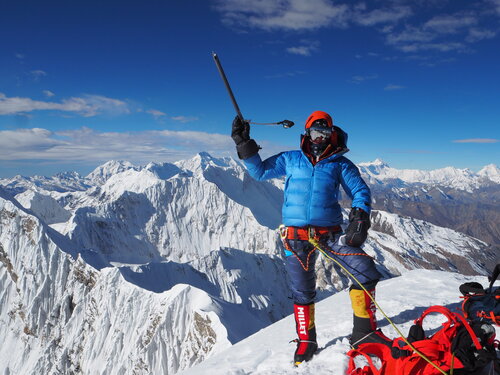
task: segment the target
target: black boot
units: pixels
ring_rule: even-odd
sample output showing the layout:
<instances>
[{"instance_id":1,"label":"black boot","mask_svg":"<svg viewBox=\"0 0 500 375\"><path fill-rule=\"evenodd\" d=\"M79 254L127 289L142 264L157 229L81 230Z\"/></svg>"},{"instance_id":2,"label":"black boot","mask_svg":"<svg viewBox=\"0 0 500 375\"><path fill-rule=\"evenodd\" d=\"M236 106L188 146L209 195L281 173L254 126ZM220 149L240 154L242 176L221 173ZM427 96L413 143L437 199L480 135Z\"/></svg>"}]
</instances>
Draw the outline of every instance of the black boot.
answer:
<instances>
[{"instance_id":1,"label":"black boot","mask_svg":"<svg viewBox=\"0 0 500 375\"><path fill-rule=\"evenodd\" d=\"M305 361L309 361L317 350L318 346L316 340L316 331L314 321L314 304L302 305L294 304L294 311L296 326L296 330L298 335L297 344L297 348L294 354L294 365L296 366Z\"/></svg>"},{"instance_id":2,"label":"black boot","mask_svg":"<svg viewBox=\"0 0 500 375\"><path fill-rule=\"evenodd\" d=\"M349 293L354 314L353 315L353 331L351 336L350 343L353 348L357 348L360 344L367 343L381 343L391 347L392 345L392 340L385 336L380 329L377 329L377 324L375 315L376 307L371 299L363 290L355 289L351 289ZM368 291L374 297L375 293L375 289L372 289Z\"/></svg>"}]
</instances>

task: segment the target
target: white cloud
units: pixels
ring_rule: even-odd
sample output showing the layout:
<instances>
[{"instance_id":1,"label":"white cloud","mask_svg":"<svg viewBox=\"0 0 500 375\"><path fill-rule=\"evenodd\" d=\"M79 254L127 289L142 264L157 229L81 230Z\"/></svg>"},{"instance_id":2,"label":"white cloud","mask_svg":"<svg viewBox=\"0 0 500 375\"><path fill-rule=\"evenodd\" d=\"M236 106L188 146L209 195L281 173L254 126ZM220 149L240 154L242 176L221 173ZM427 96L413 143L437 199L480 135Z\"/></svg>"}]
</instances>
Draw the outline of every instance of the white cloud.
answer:
<instances>
[{"instance_id":1,"label":"white cloud","mask_svg":"<svg viewBox=\"0 0 500 375\"><path fill-rule=\"evenodd\" d=\"M405 86L397 85L393 84L389 84L383 89L387 91L392 91L399 90L405 88Z\"/></svg>"},{"instance_id":2,"label":"white cloud","mask_svg":"<svg viewBox=\"0 0 500 375\"><path fill-rule=\"evenodd\" d=\"M448 15L437 15L420 24L411 24L407 23L403 28L397 28L385 29L386 38L386 42L400 50L406 52L430 51L447 52L453 51L462 52L466 52L471 50L465 42L470 43L474 43L484 39L492 38L498 35L496 31L483 28L481 30L476 26L482 23L481 14L463 11Z\"/></svg>"},{"instance_id":3,"label":"white cloud","mask_svg":"<svg viewBox=\"0 0 500 375\"><path fill-rule=\"evenodd\" d=\"M499 32L495 29L483 27L489 23L488 18L495 14L500 15L500 0L486 0L481 2L482 9L470 2L462 3L458 11L452 14L445 13L444 8L435 6L432 2L423 5L423 2L393 1L392 7L378 3L357 2L321 0L216 0L216 9L221 13L223 22L244 32L246 28L255 28L270 31L283 30L304 31L322 28L347 28L355 25L374 28L375 32L382 33L386 38L386 43L403 52L431 51L440 52L471 52L468 44L495 37ZM314 50L303 43L287 48L288 53L309 56ZM429 7L434 7L430 13ZM479 29L480 24L483 28Z\"/></svg>"},{"instance_id":4,"label":"white cloud","mask_svg":"<svg viewBox=\"0 0 500 375\"><path fill-rule=\"evenodd\" d=\"M499 15L500 17L500 0L490 0L491 3L494 7L496 11L497 15Z\"/></svg>"},{"instance_id":5,"label":"white cloud","mask_svg":"<svg viewBox=\"0 0 500 375\"><path fill-rule=\"evenodd\" d=\"M159 119L167 115L163 112L158 110L152 109L151 110L147 110L146 113L148 113L152 115L155 119Z\"/></svg>"},{"instance_id":6,"label":"white cloud","mask_svg":"<svg viewBox=\"0 0 500 375\"><path fill-rule=\"evenodd\" d=\"M306 46L301 46L299 47L290 47L286 49L286 51L292 54L295 54L305 56L310 56L312 51L310 47Z\"/></svg>"},{"instance_id":7,"label":"white cloud","mask_svg":"<svg viewBox=\"0 0 500 375\"><path fill-rule=\"evenodd\" d=\"M358 84L359 84L365 81L370 80L377 79L378 77L377 73L372 75L363 76L361 75L357 75L352 77L351 82Z\"/></svg>"},{"instance_id":8,"label":"white cloud","mask_svg":"<svg viewBox=\"0 0 500 375\"><path fill-rule=\"evenodd\" d=\"M308 30L315 29L327 26L342 27L346 27L346 19L348 6L343 4L338 5L326 0L310 0L306 1L300 0L218 0L216 7L222 14L223 22L229 25L241 25L268 30L284 29L287 30Z\"/></svg>"},{"instance_id":9,"label":"white cloud","mask_svg":"<svg viewBox=\"0 0 500 375\"><path fill-rule=\"evenodd\" d=\"M277 79L281 78L294 77L305 74L305 72L303 71L292 71L290 72L286 72L269 75L265 76L266 79Z\"/></svg>"},{"instance_id":10,"label":"white cloud","mask_svg":"<svg viewBox=\"0 0 500 375\"><path fill-rule=\"evenodd\" d=\"M436 32L440 34L454 34L477 24L479 20L475 17L470 15L457 14L453 15L436 16L424 23L423 28L427 30L431 30Z\"/></svg>"},{"instance_id":11,"label":"white cloud","mask_svg":"<svg viewBox=\"0 0 500 375\"><path fill-rule=\"evenodd\" d=\"M436 34L430 33L432 32L422 30L413 26L407 26L404 30L400 31L395 31L391 30L391 32L387 33L386 39L387 43L393 45L397 45L401 43L416 42L429 42L436 38Z\"/></svg>"},{"instance_id":12,"label":"white cloud","mask_svg":"<svg viewBox=\"0 0 500 375\"><path fill-rule=\"evenodd\" d=\"M396 23L405 18L407 18L412 15L412 11L410 7L406 6L400 6L395 8L387 9L376 9L369 11L363 8L355 11L353 17L353 21L360 25L367 26L373 26L384 23Z\"/></svg>"},{"instance_id":13,"label":"white cloud","mask_svg":"<svg viewBox=\"0 0 500 375\"><path fill-rule=\"evenodd\" d=\"M9 130L0 131L0 160L21 161L28 161L39 160L44 162L61 163L81 163L91 165L113 159L123 159L138 163L146 163L150 161L176 160L190 156L201 151L206 151L216 154L226 153L234 151L234 144L230 136L226 135L192 131L172 131L168 130L158 131L128 132L99 132L85 127L80 129L54 132L41 128Z\"/></svg>"},{"instance_id":14,"label":"white cloud","mask_svg":"<svg viewBox=\"0 0 500 375\"><path fill-rule=\"evenodd\" d=\"M466 41L470 43L473 43L481 40L494 38L497 34L497 32L489 30L483 29L481 29L471 28L467 37L466 36Z\"/></svg>"},{"instance_id":15,"label":"white cloud","mask_svg":"<svg viewBox=\"0 0 500 375\"><path fill-rule=\"evenodd\" d=\"M33 70L29 72L29 73L34 81L37 82L43 77L47 76L47 74L45 71L41 70Z\"/></svg>"},{"instance_id":16,"label":"white cloud","mask_svg":"<svg viewBox=\"0 0 500 375\"><path fill-rule=\"evenodd\" d=\"M46 110L52 110L76 113L85 117L91 117L100 114L112 114L117 115L131 113L127 103L120 100L97 95L86 95L82 97L72 97L61 102L51 102L34 100L30 98L14 97L8 97L4 94L0 93L0 115L10 115L35 111Z\"/></svg>"},{"instance_id":17,"label":"white cloud","mask_svg":"<svg viewBox=\"0 0 500 375\"><path fill-rule=\"evenodd\" d=\"M465 139L457 140L453 140L454 143L497 143L500 141L498 139L488 138L472 138L470 139Z\"/></svg>"},{"instance_id":18,"label":"white cloud","mask_svg":"<svg viewBox=\"0 0 500 375\"><path fill-rule=\"evenodd\" d=\"M298 46L290 47L285 50L289 53L305 56L309 56L314 52L318 50L319 48L320 43L316 41L314 41L302 40Z\"/></svg>"},{"instance_id":19,"label":"white cloud","mask_svg":"<svg viewBox=\"0 0 500 375\"><path fill-rule=\"evenodd\" d=\"M460 42L444 42L440 43L422 43L404 44L397 47L404 52L410 52L427 51L431 50L443 52L456 51L467 51L467 46Z\"/></svg>"},{"instance_id":20,"label":"white cloud","mask_svg":"<svg viewBox=\"0 0 500 375\"><path fill-rule=\"evenodd\" d=\"M54 134L46 129L36 128L26 129L8 130L0 131L0 160L14 160L18 158L14 155L21 155L26 152L42 153L45 151L63 144L61 141L50 137ZM7 154L12 153L14 157L10 158Z\"/></svg>"},{"instance_id":21,"label":"white cloud","mask_svg":"<svg viewBox=\"0 0 500 375\"><path fill-rule=\"evenodd\" d=\"M34 76L35 77L40 77L47 76L47 73L45 71L41 70L34 70L30 71L30 74Z\"/></svg>"},{"instance_id":22,"label":"white cloud","mask_svg":"<svg viewBox=\"0 0 500 375\"><path fill-rule=\"evenodd\" d=\"M52 97L56 95L51 91L49 90L44 90L42 91L44 95L48 97Z\"/></svg>"},{"instance_id":23,"label":"white cloud","mask_svg":"<svg viewBox=\"0 0 500 375\"><path fill-rule=\"evenodd\" d=\"M345 28L351 23L366 26L373 26L381 24L396 23L412 15L412 9L408 6L395 6L391 8L385 8L368 10L365 3L353 5L349 2L342 4L328 0L217 0L216 9L221 12L223 22L232 26L243 26L268 30L284 29L289 30L309 30L327 27Z\"/></svg>"},{"instance_id":24,"label":"white cloud","mask_svg":"<svg viewBox=\"0 0 500 375\"><path fill-rule=\"evenodd\" d=\"M171 117L172 120L177 121L182 123L186 123L195 121L199 120L199 118L194 116L184 116L180 115L182 116L175 116Z\"/></svg>"}]
</instances>

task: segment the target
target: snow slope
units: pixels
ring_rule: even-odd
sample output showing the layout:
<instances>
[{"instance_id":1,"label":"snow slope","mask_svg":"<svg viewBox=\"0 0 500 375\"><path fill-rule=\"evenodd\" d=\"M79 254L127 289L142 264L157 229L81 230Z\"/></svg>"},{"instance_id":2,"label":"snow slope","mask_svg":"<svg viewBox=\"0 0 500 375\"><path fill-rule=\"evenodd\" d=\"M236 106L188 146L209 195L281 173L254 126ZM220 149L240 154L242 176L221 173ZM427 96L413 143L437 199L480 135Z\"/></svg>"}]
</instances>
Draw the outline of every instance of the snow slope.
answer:
<instances>
[{"instance_id":1,"label":"snow slope","mask_svg":"<svg viewBox=\"0 0 500 375\"><path fill-rule=\"evenodd\" d=\"M180 373L182 375L203 375L207 374L230 375L271 374L275 375L296 374L345 374L348 358L345 354L349 349L348 339L352 326L351 308L347 291L343 291L318 303L316 307L316 323L318 338L319 352L310 362L302 364L299 368L293 368L292 362L295 345L287 343L295 337L295 323L291 315L251 336L228 349L208 359L201 364ZM468 277L448 272L425 270L413 270L402 276L381 282L377 289L377 301L402 332L406 334L416 318L430 305L443 305L453 310L461 304L458 287L464 282L476 281L488 286L486 277ZM424 320L424 328L430 330L438 328L443 320L439 315L431 315ZM378 312L377 316L379 325L389 337L398 337L397 333ZM497 327L497 336L500 330Z\"/></svg>"},{"instance_id":2,"label":"snow slope","mask_svg":"<svg viewBox=\"0 0 500 375\"><path fill-rule=\"evenodd\" d=\"M199 362L284 316L291 307L278 298L287 290L283 271L270 256L246 254L231 249L214 251L190 264L171 262L157 262L141 266L91 267L99 264L100 254L80 250L67 237L63 237L11 199L0 188L0 339L0 370L5 374L149 374L153 373L172 374ZM243 318L246 325L234 324ZM255 279L255 275L267 276Z\"/></svg>"}]
</instances>

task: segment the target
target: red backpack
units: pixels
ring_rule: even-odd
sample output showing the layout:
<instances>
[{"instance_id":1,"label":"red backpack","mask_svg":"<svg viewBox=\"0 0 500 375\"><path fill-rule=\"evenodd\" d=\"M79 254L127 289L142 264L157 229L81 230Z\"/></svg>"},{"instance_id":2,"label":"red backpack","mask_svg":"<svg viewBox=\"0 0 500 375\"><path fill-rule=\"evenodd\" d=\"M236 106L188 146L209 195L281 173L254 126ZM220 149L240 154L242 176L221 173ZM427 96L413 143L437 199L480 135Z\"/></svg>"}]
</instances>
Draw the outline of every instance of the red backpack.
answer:
<instances>
[{"instance_id":1,"label":"red backpack","mask_svg":"<svg viewBox=\"0 0 500 375\"><path fill-rule=\"evenodd\" d=\"M474 371L496 361L496 352L493 341L494 333L488 332L483 335L480 327L473 329L464 317L442 306L431 306L415 321L415 325L411 327L408 340L419 353L418 353L401 338L394 339L392 349L382 344L372 343L362 344L357 348L348 352L349 360L347 375L434 375L447 374L450 369L465 369ZM425 317L432 313L440 313L448 319L437 332L427 338L421 324ZM369 364L361 368L356 366L354 359L359 356L364 356ZM372 357L377 357L382 365L378 368L374 365ZM477 336L476 330L481 334L481 343ZM478 358L482 358L479 362Z\"/></svg>"}]
</instances>

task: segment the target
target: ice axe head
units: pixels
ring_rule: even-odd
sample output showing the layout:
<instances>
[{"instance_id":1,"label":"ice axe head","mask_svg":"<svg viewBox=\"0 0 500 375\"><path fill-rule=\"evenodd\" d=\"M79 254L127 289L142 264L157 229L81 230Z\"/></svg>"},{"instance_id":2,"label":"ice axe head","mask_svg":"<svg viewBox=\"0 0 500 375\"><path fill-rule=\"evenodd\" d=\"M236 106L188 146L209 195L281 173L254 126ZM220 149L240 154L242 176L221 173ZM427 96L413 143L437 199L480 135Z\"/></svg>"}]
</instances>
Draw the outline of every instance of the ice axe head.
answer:
<instances>
[{"instance_id":1,"label":"ice axe head","mask_svg":"<svg viewBox=\"0 0 500 375\"><path fill-rule=\"evenodd\" d=\"M294 122L289 120L284 120L280 122L277 124L281 124L285 129L292 128L290 127L294 126Z\"/></svg>"}]
</instances>

